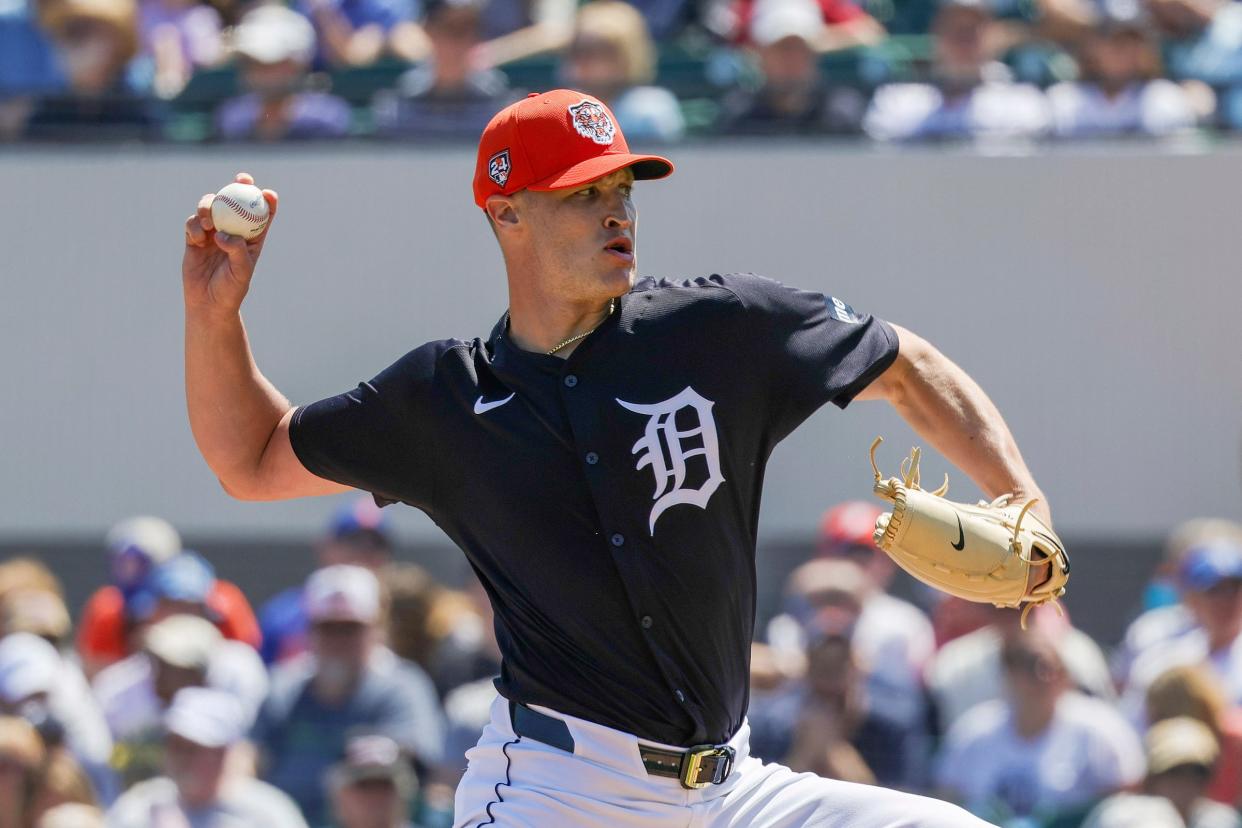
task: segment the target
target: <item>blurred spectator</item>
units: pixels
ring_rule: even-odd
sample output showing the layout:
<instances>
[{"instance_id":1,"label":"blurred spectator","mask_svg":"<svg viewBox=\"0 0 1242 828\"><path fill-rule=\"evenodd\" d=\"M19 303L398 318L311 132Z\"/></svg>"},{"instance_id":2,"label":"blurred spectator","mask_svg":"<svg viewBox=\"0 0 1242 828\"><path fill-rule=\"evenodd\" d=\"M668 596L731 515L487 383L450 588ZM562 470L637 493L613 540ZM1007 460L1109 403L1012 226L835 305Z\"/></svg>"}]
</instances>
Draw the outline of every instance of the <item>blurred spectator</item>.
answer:
<instances>
[{"instance_id":1,"label":"blurred spectator","mask_svg":"<svg viewBox=\"0 0 1242 828\"><path fill-rule=\"evenodd\" d=\"M1129 625L1121 644L1114 652L1112 660L1113 673L1118 685L1124 685L1138 655L1154 646L1194 631L1198 625L1194 617L1182 601L1179 586L1179 574L1182 560L1191 549L1218 538L1233 538L1242 544L1242 528L1231 521L1199 518L1184 522L1173 530L1166 541L1164 557L1144 592L1146 610Z\"/></svg>"},{"instance_id":2,"label":"blurred spectator","mask_svg":"<svg viewBox=\"0 0 1242 828\"><path fill-rule=\"evenodd\" d=\"M1057 84L1047 91L1053 119L1053 131L1057 136L1075 138L1139 134L1161 136L1183 131L1195 125L1195 113L1190 97L1181 86L1163 78L1159 47L1145 20L1137 16L1137 8L1127 16L1114 12L1115 4L1105 6L1104 18L1082 42L1079 61L1083 76L1081 81Z\"/></svg>"},{"instance_id":3,"label":"blurred spectator","mask_svg":"<svg viewBox=\"0 0 1242 828\"><path fill-rule=\"evenodd\" d=\"M1156 677L1146 694L1146 709L1148 720L1152 725L1171 718L1195 718L1211 730L1219 748L1215 769L1205 794L1218 802L1237 807L1242 804L1242 708L1229 705L1218 681L1205 665L1174 668Z\"/></svg>"},{"instance_id":4,"label":"blurred spectator","mask_svg":"<svg viewBox=\"0 0 1242 828\"><path fill-rule=\"evenodd\" d=\"M307 825L288 796L271 786L236 771L236 763L230 761L230 753L242 739L246 724L245 711L230 694L212 689L189 687L178 692L164 718L166 733L164 750L166 775L142 782L127 791L110 809L107 819L108 828L149 828L166 825L181 825L199 828L230 828L234 826L263 826L267 828L303 828Z\"/></svg>"},{"instance_id":5,"label":"blurred spectator","mask_svg":"<svg viewBox=\"0 0 1242 828\"><path fill-rule=\"evenodd\" d=\"M849 638L849 617L862 608L856 607L838 618L827 617L817 623L807 646L805 679L791 683L785 691L751 707L752 751L759 757L781 762L796 771L810 771L830 778L891 787L913 788L918 781L912 774L910 740L922 736L917 730L891 716L868 695ZM848 593L841 596L848 603Z\"/></svg>"},{"instance_id":6,"label":"blurred spectator","mask_svg":"<svg viewBox=\"0 0 1242 828\"><path fill-rule=\"evenodd\" d=\"M377 572L392 560L392 537L386 516L370 496L360 496L342 505L332 515L324 537L315 547L319 567L347 564L361 566ZM263 641L261 651L265 663L269 665L306 652L309 624L304 597L304 585L300 584L282 591L263 604L259 613Z\"/></svg>"},{"instance_id":7,"label":"blurred spectator","mask_svg":"<svg viewBox=\"0 0 1242 828\"><path fill-rule=\"evenodd\" d=\"M1013 138L1038 136L1049 130L1050 118L1047 102L1039 88L1013 82L1008 68L995 61L988 34L993 18L985 0L943 0L934 20L933 31L935 53L931 83L898 83L879 87L862 124L871 137L886 141L979 138Z\"/></svg>"},{"instance_id":8,"label":"blurred spectator","mask_svg":"<svg viewBox=\"0 0 1242 828\"><path fill-rule=\"evenodd\" d=\"M318 42L317 65L331 68L368 66L380 59L390 48L392 36L401 24L418 20L423 15L418 0L299 0L295 7L313 23Z\"/></svg>"},{"instance_id":9,"label":"blurred spectator","mask_svg":"<svg viewBox=\"0 0 1242 828\"><path fill-rule=\"evenodd\" d=\"M1173 804L1189 828L1242 828L1242 820L1234 809L1209 799L1205 795L1219 752L1215 736L1206 725L1196 719L1181 717L1160 721L1152 726L1145 738L1148 769L1144 787L1148 793L1165 798Z\"/></svg>"},{"instance_id":10,"label":"blurred spectator","mask_svg":"<svg viewBox=\"0 0 1242 828\"><path fill-rule=\"evenodd\" d=\"M387 645L398 657L417 664L425 670L430 668L438 641L431 629L432 613L445 591L422 567L412 563L396 562L379 569L379 577L388 594L388 626Z\"/></svg>"},{"instance_id":11,"label":"blurred spectator","mask_svg":"<svg viewBox=\"0 0 1242 828\"><path fill-rule=\"evenodd\" d=\"M155 138L159 136L160 114L146 95L144 85L131 61L138 53L139 40L136 0L44 0L40 6L40 22L51 38L67 80L67 87L63 92L39 99L27 122L25 138L56 140Z\"/></svg>"},{"instance_id":12,"label":"blurred spectator","mask_svg":"<svg viewBox=\"0 0 1242 828\"><path fill-rule=\"evenodd\" d=\"M88 600L82 614L77 644L87 675L92 677L98 670L129 655L142 645L134 636L141 623L151 621L150 614L166 615L180 609L210 617L226 637L258 648L260 641L258 623L246 597L234 583L215 578L212 566L196 552L181 558L181 539L172 526L158 518L142 517L125 520L113 527L106 538L111 584L96 591Z\"/></svg>"},{"instance_id":13,"label":"blurred spectator","mask_svg":"<svg viewBox=\"0 0 1242 828\"><path fill-rule=\"evenodd\" d=\"M1189 828L1240 828L1242 820L1234 809L1205 798L1204 791L1217 757L1217 744L1211 730L1199 720L1183 717L1164 720L1153 726L1145 738L1147 773L1143 786L1144 796L1125 793L1115 795L1101 803L1087 819L1086 828L1130 828L1141 824L1146 826L1152 810L1140 817L1136 806L1140 801L1157 813L1162 813L1163 803L1172 806L1174 820L1163 817L1171 825ZM1131 822L1122 822L1122 814L1129 812Z\"/></svg>"},{"instance_id":14,"label":"blurred spectator","mask_svg":"<svg viewBox=\"0 0 1242 828\"><path fill-rule=\"evenodd\" d=\"M113 745L102 713L77 665L65 658L45 639L28 632L13 632L0 639L0 713L22 716L36 726L46 747L53 750L62 746L74 756L89 775L94 792L106 801L115 794L115 781L109 766Z\"/></svg>"},{"instance_id":15,"label":"blurred spectator","mask_svg":"<svg viewBox=\"0 0 1242 828\"><path fill-rule=\"evenodd\" d=\"M151 59L153 66L152 88L155 94L163 98L171 98L179 94L195 71L219 64L223 57L223 48L220 15L216 9L198 0L139 0L139 28L142 53Z\"/></svg>"},{"instance_id":16,"label":"blurred spectator","mask_svg":"<svg viewBox=\"0 0 1242 828\"><path fill-rule=\"evenodd\" d=\"M790 28L790 20L802 23L801 35L815 54L878 43L885 35L883 27L853 0L736 0L726 18L732 40L741 45L763 45L763 41L775 42L772 30Z\"/></svg>"},{"instance_id":17,"label":"blurred spectator","mask_svg":"<svg viewBox=\"0 0 1242 828\"><path fill-rule=\"evenodd\" d=\"M899 715L898 699L880 698L886 709L905 723L912 724L923 714L924 706L918 702L923 692L923 676L935 652L934 634L927 616L917 607L888 593L897 569L892 559L873 544L873 533L882 509L869 503L850 501L829 509L821 519L818 546L819 555L827 558L852 560L865 570L870 582L852 638L855 651L871 675L876 677L870 684L874 693L881 684L903 699L910 715Z\"/></svg>"},{"instance_id":18,"label":"blurred spectator","mask_svg":"<svg viewBox=\"0 0 1242 828\"><path fill-rule=\"evenodd\" d=\"M623 0L595 0L579 8L572 40L562 62L560 72L567 87L583 91L603 101L613 112L620 128L630 141L672 141L684 136L685 124L677 98L667 90L652 84L656 76L656 53L647 25L639 11Z\"/></svg>"},{"instance_id":19,"label":"blurred spectator","mask_svg":"<svg viewBox=\"0 0 1242 828\"><path fill-rule=\"evenodd\" d=\"M334 565L314 572L306 583L305 600L311 624L311 650L307 657L281 665L272 672L272 690L256 722L254 737L267 756L265 778L292 796L312 823L319 824L329 817L322 784L325 772L341 755L350 736L379 731L391 737L418 762L430 767L440 760L445 731L435 692L430 680L417 666L401 660L378 643L382 633L379 583L368 569L351 565Z\"/></svg>"},{"instance_id":20,"label":"blurred spectator","mask_svg":"<svg viewBox=\"0 0 1242 828\"><path fill-rule=\"evenodd\" d=\"M186 687L207 686L231 693L241 706L249 726L266 694L267 677L260 660L252 648L238 642L225 641L214 626L199 616L180 614L167 617L145 629L143 650L101 672L95 680L95 691L117 744L114 763L128 785L157 773L162 763L162 722L165 711L178 691Z\"/></svg>"},{"instance_id":21,"label":"blurred spectator","mask_svg":"<svg viewBox=\"0 0 1242 828\"><path fill-rule=\"evenodd\" d=\"M1232 538L1221 536L1201 542L1186 552L1179 565L1178 578L1183 602L1195 622L1195 627L1187 632L1148 647L1135 658L1126 682L1126 690L1123 700L1126 712L1136 724L1144 722L1143 697L1154 678L1172 667L1202 663L1209 665L1224 687L1226 695L1232 704L1242 703L1242 544Z\"/></svg>"},{"instance_id":22,"label":"blurred spectator","mask_svg":"<svg viewBox=\"0 0 1242 828\"><path fill-rule=\"evenodd\" d=\"M576 5L575 0L488 0L483 17L481 36L485 42L480 43L476 53L477 65L481 67L495 67L534 56L562 50L570 42Z\"/></svg>"},{"instance_id":23,"label":"blurred spectator","mask_svg":"<svg viewBox=\"0 0 1242 828\"><path fill-rule=\"evenodd\" d=\"M720 127L722 132L737 134L854 134L858 132L866 101L856 89L829 86L822 73L813 44L824 24L818 19L818 12L810 0L784 0L780 3L768 1L761 6L751 32L764 82L756 89L739 88L724 99Z\"/></svg>"},{"instance_id":24,"label":"blurred spectator","mask_svg":"<svg viewBox=\"0 0 1242 828\"><path fill-rule=\"evenodd\" d=\"M56 64L51 45L34 21L33 0L8 0L0 5L0 141L11 140L22 132L36 97L59 90L64 84L63 76Z\"/></svg>"},{"instance_id":25,"label":"blurred spectator","mask_svg":"<svg viewBox=\"0 0 1242 828\"><path fill-rule=\"evenodd\" d=\"M840 606L858 605L858 617L852 621L852 648L865 684L866 695L872 708L883 711L888 720L908 730L901 744L907 755L896 758L904 784L913 785L924 775L928 753L927 710L922 674L932 652L932 635L928 621L917 608L884 593L883 588L893 573L884 564L890 560L869 541L879 512L869 504L847 503L828 511L822 520L819 547L822 557L802 565L790 575L786 589L787 612L770 623L767 635L779 658L785 659L790 650L805 651L809 633L826 613L838 612Z\"/></svg>"},{"instance_id":26,"label":"blurred spectator","mask_svg":"<svg viewBox=\"0 0 1242 828\"><path fill-rule=\"evenodd\" d=\"M387 736L369 735L351 739L346 746L344 758L331 768L328 778L329 797L335 826L339 828L411 828L406 818L417 786L417 781L397 744Z\"/></svg>"},{"instance_id":27,"label":"blurred spectator","mask_svg":"<svg viewBox=\"0 0 1242 828\"><path fill-rule=\"evenodd\" d=\"M153 569L127 604L136 624L154 623L173 614L195 614L214 623L226 639L238 641L256 650L262 642L257 620L247 599L236 585L216 578L213 566L198 552L184 550Z\"/></svg>"},{"instance_id":28,"label":"blurred spectator","mask_svg":"<svg viewBox=\"0 0 1242 828\"><path fill-rule=\"evenodd\" d=\"M373 107L377 132L382 135L439 139L476 137L496 112L517 97L508 89L505 77L495 69L479 68L477 61L484 0L429 0L423 26L429 41L430 54L425 62L409 70L398 79L396 89L377 94Z\"/></svg>"},{"instance_id":29,"label":"blurred spectator","mask_svg":"<svg viewBox=\"0 0 1242 828\"><path fill-rule=\"evenodd\" d=\"M33 828L105 828L104 814L97 806L77 803L66 803L54 807L42 813Z\"/></svg>"},{"instance_id":30,"label":"blurred spectator","mask_svg":"<svg viewBox=\"0 0 1242 828\"><path fill-rule=\"evenodd\" d=\"M0 714L0 828L25 828L34 822L33 799L38 786L40 771L45 759L45 749L39 734L30 723L20 718Z\"/></svg>"},{"instance_id":31,"label":"blurred spectator","mask_svg":"<svg viewBox=\"0 0 1242 828\"><path fill-rule=\"evenodd\" d=\"M92 676L101 668L124 657L129 653L128 628L131 621L126 611L127 604L140 589L151 571L181 551L181 537L170 524L158 518L145 516L126 519L114 525L109 531L105 539L109 570L109 585L100 588L89 597L83 609L78 638L78 649L87 675Z\"/></svg>"},{"instance_id":32,"label":"blurred spectator","mask_svg":"<svg viewBox=\"0 0 1242 828\"><path fill-rule=\"evenodd\" d=\"M934 702L940 732L946 732L971 708L986 701L999 700L1004 694L1004 673L1001 656L1003 638L1019 631L1019 613L1013 610L988 607L992 624L949 642L937 652L927 672L927 683ZM1041 607L1030 615L1032 630L1042 630L1058 639L1058 652L1072 685L1078 692L1111 702L1116 698L1105 658L1099 646L1088 635L1074 627L1051 607Z\"/></svg>"},{"instance_id":33,"label":"blurred spectator","mask_svg":"<svg viewBox=\"0 0 1242 828\"><path fill-rule=\"evenodd\" d=\"M1040 631L1006 636L1002 649L1007 694L1004 701L988 701L970 710L951 728L938 761L937 785L980 817L999 822L1026 819L1025 825L1046 825L1086 809L1098 799L1140 780L1143 772L1142 749L1134 732L1109 704L1074 692L1054 637Z\"/></svg>"},{"instance_id":34,"label":"blurred spectator","mask_svg":"<svg viewBox=\"0 0 1242 828\"><path fill-rule=\"evenodd\" d=\"M264 5L251 10L243 17L234 34L234 48L238 56L241 84L248 93L223 103L217 114L217 133L223 140L255 140L268 141L337 138L348 135L352 114L347 102L331 94L307 89L307 80L315 45L315 30L304 17L282 6Z\"/></svg>"}]
</instances>

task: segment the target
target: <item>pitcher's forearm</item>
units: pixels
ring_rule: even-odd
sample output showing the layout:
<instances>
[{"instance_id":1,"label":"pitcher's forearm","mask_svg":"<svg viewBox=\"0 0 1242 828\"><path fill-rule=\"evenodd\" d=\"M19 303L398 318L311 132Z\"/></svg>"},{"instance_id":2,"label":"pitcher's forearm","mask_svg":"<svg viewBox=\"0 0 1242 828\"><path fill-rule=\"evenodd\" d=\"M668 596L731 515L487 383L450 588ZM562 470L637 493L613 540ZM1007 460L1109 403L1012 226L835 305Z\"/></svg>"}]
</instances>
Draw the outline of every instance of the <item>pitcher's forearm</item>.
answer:
<instances>
[{"instance_id":1,"label":"pitcher's forearm","mask_svg":"<svg viewBox=\"0 0 1242 828\"><path fill-rule=\"evenodd\" d=\"M191 428L197 445L208 465L226 488L242 488L258 474L265 448L282 418L291 407L290 403L260 372L253 358L240 313L218 314L187 307L186 313L185 352L186 399Z\"/></svg>"},{"instance_id":2,"label":"pitcher's forearm","mask_svg":"<svg viewBox=\"0 0 1242 828\"><path fill-rule=\"evenodd\" d=\"M892 400L894 407L914 430L940 451L948 460L968 474L990 498L1011 492L1020 500L1042 496L1001 413L979 385L963 370L933 347L920 348L904 378L899 391ZM902 338L902 346L907 347L907 337Z\"/></svg>"}]
</instances>

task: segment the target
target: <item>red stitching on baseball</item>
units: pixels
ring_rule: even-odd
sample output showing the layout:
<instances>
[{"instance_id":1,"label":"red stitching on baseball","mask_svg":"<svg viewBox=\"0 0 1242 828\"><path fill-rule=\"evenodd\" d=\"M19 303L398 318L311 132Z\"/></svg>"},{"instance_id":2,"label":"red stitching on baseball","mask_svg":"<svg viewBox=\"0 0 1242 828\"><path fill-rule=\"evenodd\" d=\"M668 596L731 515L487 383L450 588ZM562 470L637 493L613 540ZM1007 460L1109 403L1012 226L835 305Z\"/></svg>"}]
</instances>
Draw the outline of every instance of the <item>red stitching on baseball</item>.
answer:
<instances>
[{"instance_id":1,"label":"red stitching on baseball","mask_svg":"<svg viewBox=\"0 0 1242 828\"><path fill-rule=\"evenodd\" d=\"M216 199L223 202L243 218L256 223L261 223L265 221L266 217L261 217L251 212L241 204L230 197L226 196L217 195Z\"/></svg>"}]
</instances>

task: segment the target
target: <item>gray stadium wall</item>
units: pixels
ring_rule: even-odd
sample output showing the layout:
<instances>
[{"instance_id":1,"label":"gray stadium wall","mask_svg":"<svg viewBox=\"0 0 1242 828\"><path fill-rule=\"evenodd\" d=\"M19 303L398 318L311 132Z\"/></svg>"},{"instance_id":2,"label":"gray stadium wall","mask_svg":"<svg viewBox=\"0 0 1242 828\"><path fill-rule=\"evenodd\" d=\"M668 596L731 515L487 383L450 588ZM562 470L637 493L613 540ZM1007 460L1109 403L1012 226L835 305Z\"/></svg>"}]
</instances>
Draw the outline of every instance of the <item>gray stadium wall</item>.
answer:
<instances>
[{"instance_id":1,"label":"gray stadium wall","mask_svg":"<svg viewBox=\"0 0 1242 828\"><path fill-rule=\"evenodd\" d=\"M1081 612L1098 615L1098 589L1107 590L1112 615L1129 606L1164 533L1176 522L1198 515L1242 516L1238 265L1237 146L1174 150L1132 145L1003 154L950 150L892 151L764 141L671 149L678 171L669 181L639 184L641 272L680 277L744 269L829 293L925 335L976 377L1004 411L1052 505L1060 531L1075 542L1079 572L1099 585ZM294 401L308 401L351 387L427 338L485 336L506 306L500 255L470 195L473 154L464 149L353 145L335 148L7 149L1 154L0 363L0 552L35 546L50 549L69 580L101 577L99 561L74 565L114 519L142 511L167 516L230 570L231 547L293 549L317 532L331 504L314 502L243 504L225 497L196 453L183 410L179 265L183 221L198 197L245 169L282 194L281 209L244 314L262 370ZM804 547L825 504L869 494L867 446L876 433L888 437L879 459L889 471L915 438L884 405L865 403L819 413L777 450L767 478L761 538L767 548L796 550L762 559L766 595ZM407 509L397 518L404 543L456 567L432 522ZM260 595L289 577L239 552L237 572ZM973 499L979 493L955 471L951 495ZM947 465L933 454L924 462L925 478L938 478ZM686 348L711 348L688 332Z\"/></svg>"}]
</instances>

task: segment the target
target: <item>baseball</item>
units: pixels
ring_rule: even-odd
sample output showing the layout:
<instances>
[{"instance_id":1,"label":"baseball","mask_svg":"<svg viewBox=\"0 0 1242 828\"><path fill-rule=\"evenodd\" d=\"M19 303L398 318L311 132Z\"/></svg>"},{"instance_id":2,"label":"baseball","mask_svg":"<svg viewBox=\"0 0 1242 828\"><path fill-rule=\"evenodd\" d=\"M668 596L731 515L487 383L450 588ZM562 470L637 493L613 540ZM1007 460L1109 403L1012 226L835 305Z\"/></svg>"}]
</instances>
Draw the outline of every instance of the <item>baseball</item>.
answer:
<instances>
[{"instance_id":1,"label":"baseball","mask_svg":"<svg viewBox=\"0 0 1242 828\"><path fill-rule=\"evenodd\" d=\"M211 217L216 230L232 235L240 236L248 240L257 237L266 226L269 218L269 206L260 189L254 185L234 182L224 187L216 194L211 207Z\"/></svg>"}]
</instances>

